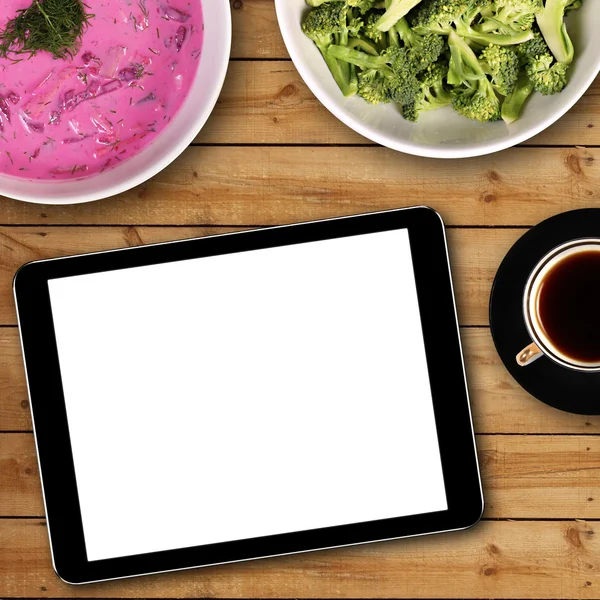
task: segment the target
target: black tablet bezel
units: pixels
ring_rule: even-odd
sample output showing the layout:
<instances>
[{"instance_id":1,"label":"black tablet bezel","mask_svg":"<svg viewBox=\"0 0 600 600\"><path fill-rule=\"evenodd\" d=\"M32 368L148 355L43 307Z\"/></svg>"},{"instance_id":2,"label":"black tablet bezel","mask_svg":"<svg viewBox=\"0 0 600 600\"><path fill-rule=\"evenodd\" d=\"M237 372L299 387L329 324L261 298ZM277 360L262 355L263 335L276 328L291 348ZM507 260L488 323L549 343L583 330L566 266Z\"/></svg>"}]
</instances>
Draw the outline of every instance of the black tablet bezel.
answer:
<instances>
[{"instance_id":1,"label":"black tablet bezel","mask_svg":"<svg viewBox=\"0 0 600 600\"><path fill-rule=\"evenodd\" d=\"M443 223L437 212L425 207L416 207L305 223L30 263L21 268L15 276L14 286L54 567L59 577L70 583L82 583L266 557L467 528L479 520L483 510L483 501ZM386 231L408 229L417 288L448 506L449 510L348 525L95 561L87 560L80 509L47 282L51 279L322 240Z\"/></svg>"}]
</instances>

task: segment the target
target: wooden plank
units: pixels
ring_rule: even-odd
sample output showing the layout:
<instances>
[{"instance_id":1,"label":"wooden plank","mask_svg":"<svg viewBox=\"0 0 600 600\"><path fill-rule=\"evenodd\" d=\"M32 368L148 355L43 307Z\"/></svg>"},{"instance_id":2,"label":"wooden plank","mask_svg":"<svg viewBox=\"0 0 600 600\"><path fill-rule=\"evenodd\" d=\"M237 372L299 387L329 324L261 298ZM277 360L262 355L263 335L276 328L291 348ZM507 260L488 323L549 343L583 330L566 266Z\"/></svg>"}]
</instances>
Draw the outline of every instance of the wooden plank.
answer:
<instances>
[{"instance_id":1,"label":"wooden plank","mask_svg":"<svg viewBox=\"0 0 600 600\"><path fill-rule=\"evenodd\" d=\"M470 531L314 553L79 587L66 585L57 578L51 567L45 522L37 520L0 520L0 596L4 598L16 597L157 598L417 598L597 599L600 580L597 569L600 546L597 523L568 521L540 522L484 522Z\"/></svg>"},{"instance_id":2,"label":"wooden plank","mask_svg":"<svg viewBox=\"0 0 600 600\"><path fill-rule=\"evenodd\" d=\"M0 431L19 431L32 429L30 410L19 337L17 329L10 329L0 328Z\"/></svg>"},{"instance_id":3,"label":"wooden plank","mask_svg":"<svg viewBox=\"0 0 600 600\"><path fill-rule=\"evenodd\" d=\"M289 57L278 26L273 0L230 0L232 11L233 38L232 43L232 57L237 58L270 59L277 59Z\"/></svg>"},{"instance_id":4,"label":"wooden plank","mask_svg":"<svg viewBox=\"0 0 600 600\"><path fill-rule=\"evenodd\" d=\"M472 408L476 433L524 433L549 434L564 433L600 434L600 416L592 417L570 414L551 408L528 395L512 378L506 370L496 352L488 329L465 329L462 333L467 372L470 386ZM3 430L10 431L30 430L32 426L24 377L17 329L0 329L0 416Z\"/></svg>"},{"instance_id":5,"label":"wooden plank","mask_svg":"<svg viewBox=\"0 0 600 600\"><path fill-rule=\"evenodd\" d=\"M477 443L486 502L485 518L515 518L556 519L576 517L590 519L600 519L600 440L592 436L477 436ZM40 516L44 514L33 434L0 434L0 517L29 516Z\"/></svg>"},{"instance_id":6,"label":"wooden plank","mask_svg":"<svg viewBox=\"0 0 600 600\"><path fill-rule=\"evenodd\" d=\"M314 97L290 61L262 61L250 62L231 62L224 87L213 114L195 141L205 144L369 144L369 140L354 132L335 117Z\"/></svg>"},{"instance_id":7,"label":"wooden plank","mask_svg":"<svg viewBox=\"0 0 600 600\"><path fill-rule=\"evenodd\" d=\"M17 324L11 285L14 274L21 265L32 260L114 248L215 234L233 230L220 228L116 227L105 228L79 227L68 228L0 227L0 324ZM449 244L456 288L459 317L462 325L486 325L488 321L487 308L491 284L501 260L515 241L523 234L524 230L484 229L449 230Z\"/></svg>"},{"instance_id":8,"label":"wooden plank","mask_svg":"<svg viewBox=\"0 0 600 600\"><path fill-rule=\"evenodd\" d=\"M479 433L518 433L522 434L571 433L596 434L600 432L600 416L586 416L571 414L549 407L525 392L507 371L496 351L488 329L462 329L463 347L473 415L475 431Z\"/></svg>"},{"instance_id":9,"label":"wooden plank","mask_svg":"<svg viewBox=\"0 0 600 600\"><path fill-rule=\"evenodd\" d=\"M480 325L489 325L488 313L489 297L493 280L502 260L514 243L526 232L522 229L452 229L447 231L450 258L460 324L465 326Z\"/></svg>"},{"instance_id":10,"label":"wooden plank","mask_svg":"<svg viewBox=\"0 0 600 600\"><path fill-rule=\"evenodd\" d=\"M241 61L231 63L224 88L213 115L204 129L196 139L197 143L210 144L373 144L368 140L357 134L331 114L312 94L290 61ZM546 131L530 140L524 145L573 146L600 145L600 78L581 101L561 120Z\"/></svg>"},{"instance_id":11,"label":"wooden plank","mask_svg":"<svg viewBox=\"0 0 600 600\"><path fill-rule=\"evenodd\" d=\"M517 148L485 157L458 161L423 159L376 147L192 147L153 180L115 198L76 206L40 206L6 199L0 202L0 224L109 224L132 225L148 224L169 225L270 225L338 216L426 203L439 210L449 225L532 225L549 216L571 209L597 206L600 193L600 149Z\"/></svg>"},{"instance_id":12,"label":"wooden plank","mask_svg":"<svg viewBox=\"0 0 600 600\"><path fill-rule=\"evenodd\" d=\"M39 516L45 514L42 498L34 439L33 434L5 434L0 434L0 516Z\"/></svg>"},{"instance_id":13,"label":"wooden plank","mask_svg":"<svg viewBox=\"0 0 600 600\"><path fill-rule=\"evenodd\" d=\"M478 435L477 442L486 505L485 518L600 518L600 498L597 494L600 484L600 439L590 436L484 436Z\"/></svg>"}]
</instances>

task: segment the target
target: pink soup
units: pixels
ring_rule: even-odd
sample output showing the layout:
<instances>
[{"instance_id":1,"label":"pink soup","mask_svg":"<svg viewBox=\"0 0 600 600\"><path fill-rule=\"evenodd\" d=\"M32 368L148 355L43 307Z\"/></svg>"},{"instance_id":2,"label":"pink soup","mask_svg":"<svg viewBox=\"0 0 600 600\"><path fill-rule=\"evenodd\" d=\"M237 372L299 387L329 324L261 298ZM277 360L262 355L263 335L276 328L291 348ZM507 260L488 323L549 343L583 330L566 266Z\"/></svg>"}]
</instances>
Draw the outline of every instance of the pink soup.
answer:
<instances>
[{"instance_id":1,"label":"pink soup","mask_svg":"<svg viewBox=\"0 0 600 600\"><path fill-rule=\"evenodd\" d=\"M65 179L93 175L114 167L135 155L154 140L168 124L184 102L197 72L203 42L203 24L200 0L85 0L86 11L94 15L84 34L79 52L72 60L55 60L50 53L41 52L33 57L11 55L22 62L0 59L0 173L31 179ZM32 0L1 0L0 30L17 10L30 6Z\"/></svg>"}]
</instances>

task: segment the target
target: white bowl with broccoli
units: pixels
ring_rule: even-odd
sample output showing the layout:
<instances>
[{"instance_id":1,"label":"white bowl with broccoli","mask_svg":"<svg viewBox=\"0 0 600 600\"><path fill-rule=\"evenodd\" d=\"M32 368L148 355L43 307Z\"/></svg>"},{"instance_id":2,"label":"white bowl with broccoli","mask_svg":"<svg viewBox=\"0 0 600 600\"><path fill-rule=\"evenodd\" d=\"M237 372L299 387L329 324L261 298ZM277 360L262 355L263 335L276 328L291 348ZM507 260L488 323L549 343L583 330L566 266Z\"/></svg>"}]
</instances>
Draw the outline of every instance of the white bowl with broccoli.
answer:
<instances>
[{"instance_id":1,"label":"white bowl with broccoli","mask_svg":"<svg viewBox=\"0 0 600 600\"><path fill-rule=\"evenodd\" d=\"M485 155L519 144L539 133L563 116L583 95L600 71L600 0L275 0L279 24L289 53L302 78L322 104L349 127L370 140L396 150L415 155L438 158L461 158Z\"/></svg>"}]
</instances>

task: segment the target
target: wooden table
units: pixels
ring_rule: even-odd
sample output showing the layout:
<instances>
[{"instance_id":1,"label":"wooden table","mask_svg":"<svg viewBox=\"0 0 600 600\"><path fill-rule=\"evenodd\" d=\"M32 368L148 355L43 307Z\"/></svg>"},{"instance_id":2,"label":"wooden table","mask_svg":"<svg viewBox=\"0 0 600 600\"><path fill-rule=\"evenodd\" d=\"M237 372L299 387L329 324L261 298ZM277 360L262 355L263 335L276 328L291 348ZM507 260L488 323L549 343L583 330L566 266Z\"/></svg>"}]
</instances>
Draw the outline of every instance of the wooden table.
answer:
<instances>
[{"instance_id":1,"label":"wooden table","mask_svg":"<svg viewBox=\"0 0 600 600\"><path fill-rule=\"evenodd\" d=\"M552 128L520 147L484 158L449 162L415 158L375 146L338 122L312 96L290 62L278 30L272 0L233 0L234 34L233 57L223 95L209 123L184 155L154 180L116 198L80 206L36 206L0 198L0 590L0 597L33 597L410 598L600 598L600 418L564 414L535 401L517 386L498 359L488 331L487 308L491 281L502 257L527 228L551 215L574 208L598 206L600 190L600 86L598 82L570 113ZM338 550L82 587L64 585L52 571L10 281L19 264L35 259L203 235L234 230L421 204L434 206L449 224L449 237L487 507L483 522L468 532Z\"/></svg>"}]
</instances>

